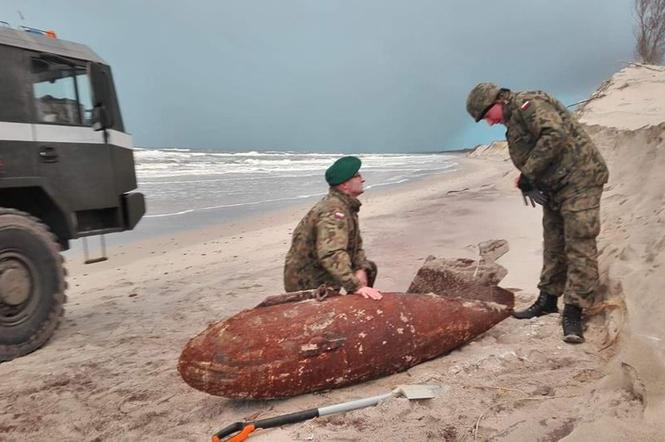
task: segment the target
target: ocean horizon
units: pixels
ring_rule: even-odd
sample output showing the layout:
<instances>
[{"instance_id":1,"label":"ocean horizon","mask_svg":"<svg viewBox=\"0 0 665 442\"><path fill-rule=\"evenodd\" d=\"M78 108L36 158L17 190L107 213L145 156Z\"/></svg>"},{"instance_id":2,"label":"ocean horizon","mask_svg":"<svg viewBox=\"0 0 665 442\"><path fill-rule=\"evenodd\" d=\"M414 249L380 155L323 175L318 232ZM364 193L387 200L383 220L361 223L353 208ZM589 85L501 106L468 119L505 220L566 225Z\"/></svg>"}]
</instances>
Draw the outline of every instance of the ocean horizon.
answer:
<instances>
[{"instance_id":1,"label":"ocean horizon","mask_svg":"<svg viewBox=\"0 0 665 442\"><path fill-rule=\"evenodd\" d=\"M147 212L133 231L105 235L108 245L124 244L151 237L199 228L257 215L310 201L316 201L328 192L328 186L324 179L324 172L336 159L348 154L336 153L307 153L288 151L261 151L229 152L211 149L175 148L134 148L138 189L146 198ZM355 153L361 159L366 192L407 183L432 175L450 173L458 168L455 153L443 152L439 153ZM72 249L80 249L79 240L72 242Z\"/></svg>"},{"instance_id":2,"label":"ocean horizon","mask_svg":"<svg viewBox=\"0 0 665 442\"><path fill-rule=\"evenodd\" d=\"M308 153L285 151L267 151L227 152L210 149L194 149L180 148L150 149L136 148L134 152L138 185L138 190L144 193L149 204L145 219L173 217L210 211L230 211L234 208L266 204L283 201L296 201L326 194L328 187L323 177L327 167L344 154ZM362 172L366 180L366 190L408 182L432 174L448 172L457 165L450 153L415 153L395 154L361 153L356 155L363 161Z\"/></svg>"}]
</instances>

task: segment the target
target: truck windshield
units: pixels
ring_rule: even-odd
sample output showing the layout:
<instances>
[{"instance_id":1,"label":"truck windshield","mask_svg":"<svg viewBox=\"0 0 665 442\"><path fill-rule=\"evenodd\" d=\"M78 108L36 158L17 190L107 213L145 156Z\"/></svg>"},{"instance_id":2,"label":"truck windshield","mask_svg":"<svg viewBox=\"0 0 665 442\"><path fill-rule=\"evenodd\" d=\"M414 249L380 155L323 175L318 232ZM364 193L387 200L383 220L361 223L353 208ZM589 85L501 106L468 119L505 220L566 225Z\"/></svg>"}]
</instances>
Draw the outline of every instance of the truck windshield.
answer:
<instances>
[{"instance_id":1,"label":"truck windshield","mask_svg":"<svg viewBox=\"0 0 665 442\"><path fill-rule=\"evenodd\" d=\"M90 126L92 122L92 100L90 82L86 66L74 66L49 62L42 59L34 59L32 66L33 90L37 122L70 125L77 125Z\"/></svg>"}]
</instances>

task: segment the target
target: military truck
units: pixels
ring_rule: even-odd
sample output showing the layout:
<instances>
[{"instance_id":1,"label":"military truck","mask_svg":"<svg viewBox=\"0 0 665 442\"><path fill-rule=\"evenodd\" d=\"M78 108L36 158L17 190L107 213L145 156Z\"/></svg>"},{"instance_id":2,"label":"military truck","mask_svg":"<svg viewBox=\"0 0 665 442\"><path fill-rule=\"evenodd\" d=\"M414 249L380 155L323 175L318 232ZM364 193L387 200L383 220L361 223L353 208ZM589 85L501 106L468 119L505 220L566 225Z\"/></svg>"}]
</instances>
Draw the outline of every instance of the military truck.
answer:
<instances>
[{"instance_id":1,"label":"military truck","mask_svg":"<svg viewBox=\"0 0 665 442\"><path fill-rule=\"evenodd\" d=\"M137 186L131 138L125 131L109 65L85 45L57 39L54 33L30 28L16 29L0 25L0 173L0 361L6 361L33 351L43 345L53 334L63 314L66 297L65 269L60 251L68 249L72 239L133 229L145 212L144 196L138 192L132 192Z\"/></svg>"}]
</instances>

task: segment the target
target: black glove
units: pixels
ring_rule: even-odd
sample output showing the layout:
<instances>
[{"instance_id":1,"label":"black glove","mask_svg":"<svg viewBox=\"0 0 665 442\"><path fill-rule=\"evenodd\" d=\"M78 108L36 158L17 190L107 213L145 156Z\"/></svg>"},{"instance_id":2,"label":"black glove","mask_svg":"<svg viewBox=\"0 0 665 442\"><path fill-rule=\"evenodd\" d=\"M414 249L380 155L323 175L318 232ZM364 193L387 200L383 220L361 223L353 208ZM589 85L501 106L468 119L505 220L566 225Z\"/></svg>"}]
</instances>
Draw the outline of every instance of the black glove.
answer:
<instances>
[{"instance_id":1,"label":"black glove","mask_svg":"<svg viewBox=\"0 0 665 442\"><path fill-rule=\"evenodd\" d=\"M544 205L547 203L548 199L547 195L541 191L536 189L525 192L525 191L522 192L525 204L528 206L527 198L531 203L532 207L535 207L536 203L540 205Z\"/></svg>"},{"instance_id":2,"label":"black glove","mask_svg":"<svg viewBox=\"0 0 665 442\"><path fill-rule=\"evenodd\" d=\"M517 182L517 187L524 193L531 191L535 189L534 185L531 182L524 174L520 174L520 175Z\"/></svg>"}]
</instances>

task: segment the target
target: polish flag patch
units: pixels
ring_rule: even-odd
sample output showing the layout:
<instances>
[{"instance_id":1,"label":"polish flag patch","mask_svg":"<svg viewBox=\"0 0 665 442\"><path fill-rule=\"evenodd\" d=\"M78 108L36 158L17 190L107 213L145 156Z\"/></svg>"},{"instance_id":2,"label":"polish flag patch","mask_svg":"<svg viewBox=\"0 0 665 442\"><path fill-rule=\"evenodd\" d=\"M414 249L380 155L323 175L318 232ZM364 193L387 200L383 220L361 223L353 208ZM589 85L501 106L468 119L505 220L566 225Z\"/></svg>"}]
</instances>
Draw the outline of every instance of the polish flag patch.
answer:
<instances>
[{"instance_id":1,"label":"polish flag patch","mask_svg":"<svg viewBox=\"0 0 665 442\"><path fill-rule=\"evenodd\" d=\"M525 101L520 107L521 110L527 110L531 104L530 101Z\"/></svg>"},{"instance_id":2,"label":"polish flag patch","mask_svg":"<svg viewBox=\"0 0 665 442\"><path fill-rule=\"evenodd\" d=\"M343 219L345 218L345 214L341 212L335 212L335 218L338 219Z\"/></svg>"}]
</instances>

